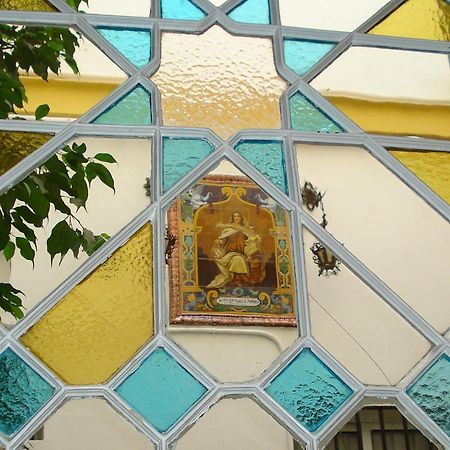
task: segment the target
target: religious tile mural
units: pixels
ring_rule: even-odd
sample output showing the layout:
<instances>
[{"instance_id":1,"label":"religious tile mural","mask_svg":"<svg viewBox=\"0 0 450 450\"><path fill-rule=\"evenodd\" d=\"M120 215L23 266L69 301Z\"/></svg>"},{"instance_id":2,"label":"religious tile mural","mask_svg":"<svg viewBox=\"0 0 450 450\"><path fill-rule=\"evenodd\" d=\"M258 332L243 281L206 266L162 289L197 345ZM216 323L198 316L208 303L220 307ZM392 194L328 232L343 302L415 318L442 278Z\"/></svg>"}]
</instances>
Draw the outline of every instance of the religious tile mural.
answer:
<instances>
[{"instance_id":1,"label":"religious tile mural","mask_svg":"<svg viewBox=\"0 0 450 450\"><path fill-rule=\"evenodd\" d=\"M169 263L171 298L171 323L231 324L295 326L295 295L289 226L289 216L286 210L246 177L214 175L205 178L177 198L168 212L169 234L174 237L175 245Z\"/></svg>"}]
</instances>

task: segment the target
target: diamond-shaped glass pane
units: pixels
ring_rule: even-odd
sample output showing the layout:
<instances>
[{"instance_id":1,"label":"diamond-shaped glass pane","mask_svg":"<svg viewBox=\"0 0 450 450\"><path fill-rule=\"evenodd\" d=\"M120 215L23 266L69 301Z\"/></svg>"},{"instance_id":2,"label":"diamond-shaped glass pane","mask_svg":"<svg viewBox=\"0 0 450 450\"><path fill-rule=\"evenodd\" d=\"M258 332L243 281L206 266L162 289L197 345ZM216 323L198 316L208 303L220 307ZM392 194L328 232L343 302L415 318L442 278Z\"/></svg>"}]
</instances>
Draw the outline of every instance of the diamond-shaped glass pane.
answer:
<instances>
[{"instance_id":1,"label":"diamond-shaped glass pane","mask_svg":"<svg viewBox=\"0 0 450 450\"><path fill-rule=\"evenodd\" d=\"M352 394L352 389L345 383L331 370L309 349L303 349L281 373L276 376L266 389L267 393L310 431L315 431L328 420L331 415L335 413Z\"/></svg>"},{"instance_id":2,"label":"diamond-shaped glass pane","mask_svg":"<svg viewBox=\"0 0 450 450\"><path fill-rule=\"evenodd\" d=\"M161 432L167 431L174 424L206 393L207 388L197 380L170 355L162 348L158 348L141 364L139 368L117 387L116 391L128 404Z\"/></svg>"},{"instance_id":3,"label":"diamond-shaped glass pane","mask_svg":"<svg viewBox=\"0 0 450 450\"><path fill-rule=\"evenodd\" d=\"M9 348L0 355L0 432L9 436L17 432L53 395L55 389Z\"/></svg>"},{"instance_id":4,"label":"diamond-shaped glass pane","mask_svg":"<svg viewBox=\"0 0 450 450\"><path fill-rule=\"evenodd\" d=\"M430 368L423 373L407 390L407 393L417 405L423 409L450 437L450 357L444 353L440 358L435 361Z\"/></svg>"}]
</instances>

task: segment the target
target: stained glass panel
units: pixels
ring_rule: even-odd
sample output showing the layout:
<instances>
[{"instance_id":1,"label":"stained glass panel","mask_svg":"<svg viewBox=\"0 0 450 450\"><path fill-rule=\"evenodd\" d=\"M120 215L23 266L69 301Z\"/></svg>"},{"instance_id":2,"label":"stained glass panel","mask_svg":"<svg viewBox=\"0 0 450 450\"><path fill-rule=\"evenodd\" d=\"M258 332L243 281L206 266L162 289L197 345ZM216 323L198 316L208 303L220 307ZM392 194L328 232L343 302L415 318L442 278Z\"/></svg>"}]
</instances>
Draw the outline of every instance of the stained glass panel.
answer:
<instances>
[{"instance_id":1,"label":"stained glass panel","mask_svg":"<svg viewBox=\"0 0 450 450\"><path fill-rule=\"evenodd\" d=\"M21 429L25 424L53 395L55 389L34 370L27 364L14 352L8 348L0 354L0 372L1 376L0 389L0 400L2 407L0 410L0 431L9 437Z\"/></svg>"},{"instance_id":2,"label":"stained glass panel","mask_svg":"<svg viewBox=\"0 0 450 450\"><path fill-rule=\"evenodd\" d=\"M58 10L53 7L50 3L45 0L0 0L0 9L9 10L37 11L54 12Z\"/></svg>"},{"instance_id":3,"label":"stained glass panel","mask_svg":"<svg viewBox=\"0 0 450 450\"><path fill-rule=\"evenodd\" d=\"M280 128L279 98L287 84L275 72L271 39L234 36L215 25L201 35L192 35L172 33L163 33L161 40L161 64L159 70L152 78L161 92L164 125L209 128L225 139L242 128Z\"/></svg>"},{"instance_id":4,"label":"stained glass panel","mask_svg":"<svg viewBox=\"0 0 450 450\"><path fill-rule=\"evenodd\" d=\"M53 137L51 134L7 131L0 131L0 175L2 175L11 168L40 147Z\"/></svg>"},{"instance_id":5,"label":"stained glass panel","mask_svg":"<svg viewBox=\"0 0 450 450\"><path fill-rule=\"evenodd\" d=\"M368 32L372 34L415 38L424 39L430 39L446 41L450 41L450 5L444 0L408 0Z\"/></svg>"},{"instance_id":6,"label":"stained glass panel","mask_svg":"<svg viewBox=\"0 0 450 450\"><path fill-rule=\"evenodd\" d=\"M95 384L104 382L140 348L153 334L153 314L152 275L149 269L152 265L152 238L150 225L145 225L129 241L67 295L22 336L21 341L68 384Z\"/></svg>"},{"instance_id":7,"label":"stained glass panel","mask_svg":"<svg viewBox=\"0 0 450 450\"><path fill-rule=\"evenodd\" d=\"M206 15L201 9L189 0L161 0L161 17L165 19L197 20L203 19Z\"/></svg>"},{"instance_id":8,"label":"stained glass panel","mask_svg":"<svg viewBox=\"0 0 450 450\"><path fill-rule=\"evenodd\" d=\"M322 362L309 348L305 348L274 378L266 388L266 392L304 426L310 431L314 431L321 427L348 399L353 393L352 389L337 375Z\"/></svg>"},{"instance_id":9,"label":"stained glass panel","mask_svg":"<svg viewBox=\"0 0 450 450\"><path fill-rule=\"evenodd\" d=\"M270 24L270 15L269 4L268 0L245 0L229 12L228 15L230 18L237 22L257 24Z\"/></svg>"},{"instance_id":10,"label":"stained glass panel","mask_svg":"<svg viewBox=\"0 0 450 450\"><path fill-rule=\"evenodd\" d=\"M171 427L196 403L200 400L208 389L197 380L167 352L162 348L157 348L143 361L136 371L127 377L116 389L119 395L135 410L141 415L160 432L165 432Z\"/></svg>"}]
</instances>

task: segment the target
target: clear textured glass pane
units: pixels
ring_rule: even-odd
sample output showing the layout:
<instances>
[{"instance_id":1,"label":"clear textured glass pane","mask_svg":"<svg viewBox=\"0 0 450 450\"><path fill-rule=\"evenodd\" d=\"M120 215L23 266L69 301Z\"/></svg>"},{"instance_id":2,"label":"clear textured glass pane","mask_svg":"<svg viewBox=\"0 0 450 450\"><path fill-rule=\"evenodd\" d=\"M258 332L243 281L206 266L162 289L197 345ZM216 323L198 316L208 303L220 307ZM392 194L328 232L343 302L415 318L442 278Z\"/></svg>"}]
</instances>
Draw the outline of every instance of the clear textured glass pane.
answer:
<instances>
[{"instance_id":1,"label":"clear textured glass pane","mask_svg":"<svg viewBox=\"0 0 450 450\"><path fill-rule=\"evenodd\" d=\"M208 390L169 354L162 348L157 348L141 363L139 367L116 388L117 393L137 412L160 432L165 432L171 427L196 403L200 400Z\"/></svg>"},{"instance_id":2,"label":"clear textured glass pane","mask_svg":"<svg viewBox=\"0 0 450 450\"><path fill-rule=\"evenodd\" d=\"M0 401L2 406L0 409L0 431L8 436L12 435L21 429L31 418L53 395L54 388L46 381L18 356L10 349L6 349L0 356L0 373L2 382L0 384Z\"/></svg>"},{"instance_id":3,"label":"clear textured glass pane","mask_svg":"<svg viewBox=\"0 0 450 450\"><path fill-rule=\"evenodd\" d=\"M344 131L341 127L330 118L326 114L303 95L299 91L289 98L289 103L291 122L291 126L294 130L320 132L335 133Z\"/></svg>"},{"instance_id":4,"label":"clear textured glass pane","mask_svg":"<svg viewBox=\"0 0 450 450\"><path fill-rule=\"evenodd\" d=\"M370 269L419 314L441 333L445 333L450 324L450 304L448 300L448 268L450 264L450 254L442 250L450 245L450 230L446 221L394 175L364 149L356 147L297 144L298 168L301 188L308 180L324 194L323 203L328 222L327 230ZM319 222L323 221L320 207L310 211L304 207Z\"/></svg>"},{"instance_id":5,"label":"clear textured glass pane","mask_svg":"<svg viewBox=\"0 0 450 450\"><path fill-rule=\"evenodd\" d=\"M239 36L233 36L218 26L213 26L201 35L192 35L172 33L163 33L161 47L161 64L159 70L151 79L158 85L161 93L164 125L209 128L224 138L244 128L280 128L279 98L287 84L278 76L274 64L272 43L271 39Z\"/></svg>"},{"instance_id":6,"label":"clear textured glass pane","mask_svg":"<svg viewBox=\"0 0 450 450\"><path fill-rule=\"evenodd\" d=\"M123 55L138 68L141 68L149 62L151 58L151 32L139 29L130 29L107 27L96 27L97 31L107 40Z\"/></svg>"},{"instance_id":7,"label":"clear textured glass pane","mask_svg":"<svg viewBox=\"0 0 450 450\"><path fill-rule=\"evenodd\" d=\"M72 163L84 161L82 165L90 176L83 177L62 161L65 154L62 149L29 177L0 197L0 202L14 220L10 240L17 246L12 258L9 262L3 258L8 254L0 251L0 283L9 283L23 292L22 300L26 314L80 266L94 250L121 229L147 206L150 201L143 186L149 176L151 167L151 141L146 139L120 139L79 136L76 141L77 145L86 144L87 151L74 160L74 151L70 151ZM26 237L35 253L34 264L22 256L16 238L20 238L20 245L26 245L21 239ZM17 323L13 316L0 311L1 322L7 326ZM61 253L57 254L52 262L51 254L56 248L67 254L60 265ZM86 209L82 206L87 194ZM33 254L28 247L26 256ZM51 243L49 248L47 242L52 235ZM66 236L59 242L57 236ZM81 240L84 246L76 247ZM27 197L28 187L32 193ZM96 177L89 183L91 175ZM34 235L36 239L36 248L34 248ZM115 192L111 189L114 182ZM74 231L79 236L75 239ZM2 249L6 242L2 241Z\"/></svg>"},{"instance_id":8,"label":"clear textured glass pane","mask_svg":"<svg viewBox=\"0 0 450 450\"><path fill-rule=\"evenodd\" d=\"M200 418L190 430L177 441L176 450L208 450L212 448L219 450L239 450L243 449L286 450L301 449L300 444L293 448L294 438L285 430L270 416L254 402L248 398L232 399L225 398L211 407L205 415Z\"/></svg>"},{"instance_id":9,"label":"clear textured glass pane","mask_svg":"<svg viewBox=\"0 0 450 450\"><path fill-rule=\"evenodd\" d=\"M372 34L405 37L424 39L430 39L446 41L450 41L450 5L444 0L408 0L400 5L397 9L368 32Z\"/></svg>"},{"instance_id":10,"label":"clear textured glass pane","mask_svg":"<svg viewBox=\"0 0 450 450\"><path fill-rule=\"evenodd\" d=\"M269 4L268 0L244 0L241 4L237 6L228 13L228 16L232 19L237 22L259 24L270 24L270 15Z\"/></svg>"},{"instance_id":11,"label":"clear textured glass pane","mask_svg":"<svg viewBox=\"0 0 450 450\"><path fill-rule=\"evenodd\" d=\"M419 136L448 139L450 135L450 79L448 75L448 58L446 54L420 52L370 47L351 47L312 81L311 85L364 130L373 133Z\"/></svg>"},{"instance_id":12,"label":"clear textured glass pane","mask_svg":"<svg viewBox=\"0 0 450 450\"><path fill-rule=\"evenodd\" d=\"M440 196L450 205L450 153L444 152L422 151L409 151L398 149L389 149L390 153L395 157Z\"/></svg>"},{"instance_id":13,"label":"clear textured glass pane","mask_svg":"<svg viewBox=\"0 0 450 450\"><path fill-rule=\"evenodd\" d=\"M122 365L150 338L153 332L152 264L152 238L150 225L145 225L122 247L78 285L21 337L21 341L68 384L95 384L104 382Z\"/></svg>"},{"instance_id":14,"label":"clear textured glass pane","mask_svg":"<svg viewBox=\"0 0 450 450\"><path fill-rule=\"evenodd\" d=\"M214 151L214 147L207 141L203 139L187 138L175 138L165 137L163 140L163 190L166 191L180 180L210 154Z\"/></svg>"},{"instance_id":15,"label":"clear textured glass pane","mask_svg":"<svg viewBox=\"0 0 450 450\"><path fill-rule=\"evenodd\" d=\"M280 205L240 172L233 164L225 160L210 174L177 198L170 208L167 217L169 234L175 238L168 262L168 285L171 325L169 329L171 337L184 348L212 374L223 381L242 381L255 378L298 336L295 315L295 295L290 235L289 215ZM221 351L211 352L211 342Z\"/></svg>"},{"instance_id":16,"label":"clear textured glass pane","mask_svg":"<svg viewBox=\"0 0 450 450\"><path fill-rule=\"evenodd\" d=\"M325 29L326 30L352 31L368 19L390 0L373 0L369 1L351 0L342 0L338 2L331 2L327 0L317 0L313 2L309 0L279 0L281 21L282 25L299 27Z\"/></svg>"},{"instance_id":17,"label":"clear textured glass pane","mask_svg":"<svg viewBox=\"0 0 450 450\"><path fill-rule=\"evenodd\" d=\"M412 450L437 450L437 447L433 444L405 418L400 413L394 406L386 406L367 406L361 410L347 422L329 444L325 448L325 450L337 450L341 449L350 450L395 450L408 448Z\"/></svg>"},{"instance_id":18,"label":"clear textured glass pane","mask_svg":"<svg viewBox=\"0 0 450 450\"><path fill-rule=\"evenodd\" d=\"M281 141L247 140L243 141L240 141L236 147L236 151L252 164L273 183L283 191L287 193L288 190L287 185L283 145Z\"/></svg>"},{"instance_id":19,"label":"clear textured glass pane","mask_svg":"<svg viewBox=\"0 0 450 450\"><path fill-rule=\"evenodd\" d=\"M151 112L151 106L150 93L145 89L138 85L130 92L118 100L105 111L98 116L93 122L98 124L121 125L150 125L152 121Z\"/></svg>"},{"instance_id":20,"label":"clear textured glass pane","mask_svg":"<svg viewBox=\"0 0 450 450\"><path fill-rule=\"evenodd\" d=\"M304 426L310 431L314 431L321 427L346 401L353 393L352 389L338 376L330 369L309 349L305 348L273 379L265 390L273 399L283 407Z\"/></svg>"},{"instance_id":21,"label":"clear textured glass pane","mask_svg":"<svg viewBox=\"0 0 450 450\"><path fill-rule=\"evenodd\" d=\"M312 332L315 339L342 364L363 383L377 385L395 385L424 357L431 347L430 343L389 306L342 263L336 263L339 270L335 276L326 271L319 273L323 266L318 266L312 248L321 243L305 229L303 235L305 250L305 261ZM326 215L331 223L332 215ZM327 258L332 265L332 258Z\"/></svg>"},{"instance_id":22,"label":"clear textured glass pane","mask_svg":"<svg viewBox=\"0 0 450 450\"><path fill-rule=\"evenodd\" d=\"M58 10L53 7L50 3L44 0L0 0L0 9L9 10L37 11L55 12Z\"/></svg>"},{"instance_id":23,"label":"clear textured glass pane","mask_svg":"<svg viewBox=\"0 0 450 450\"><path fill-rule=\"evenodd\" d=\"M48 82L35 75L33 71L27 73L21 70L20 79L26 91L27 99L23 109L16 109L17 114L30 120L35 118L34 113L37 107L42 104L49 104L50 112L44 120L52 119L69 121L82 115L117 88L127 77L123 71L93 44L87 39L82 37L75 30L69 29L79 45L75 50L74 57L80 73L76 74L63 60L58 75L49 70ZM27 27L33 29L36 27ZM10 117L15 115L11 113Z\"/></svg>"},{"instance_id":24,"label":"clear textured glass pane","mask_svg":"<svg viewBox=\"0 0 450 450\"><path fill-rule=\"evenodd\" d=\"M407 390L408 394L416 404L424 410L443 430L446 434L450 436L450 398L449 394L450 386L450 357L446 354L442 354Z\"/></svg>"},{"instance_id":25,"label":"clear textured glass pane","mask_svg":"<svg viewBox=\"0 0 450 450\"><path fill-rule=\"evenodd\" d=\"M189 0L161 0L161 17L165 19L197 20L203 19L207 15L201 9Z\"/></svg>"},{"instance_id":26,"label":"clear textured glass pane","mask_svg":"<svg viewBox=\"0 0 450 450\"><path fill-rule=\"evenodd\" d=\"M53 137L51 134L8 131L0 131L0 175L2 175L11 168L44 144Z\"/></svg>"},{"instance_id":27,"label":"clear textured glass pane","mask_svg":"<svg viewBox=\"0 0 450 450\"><path fill-rule=\"evenodd\" d=\"M286 65L296 72L299 75L303 75L307 72L329 52L333 49L335 45L334 43L314 41L310 41L295 39L284 39L284 54Z\"/></svg>"},{"instance_id":28,"label":"clear textured glass pane","mask_svg":"<svg viewBox=\"0 0 450 450\"><path fill-rule=\"evenodd\" d=\"M135 16L150 17L151 0L142 0L130 2L126 2L106 0L89 0L88 4L81 2L79 6L79 10L85 12L95 14L117 15L124 16Z\"/></svg>"},{"instance_id":29,"label":"clear textured glass pane","mask_svg":"<svg viewBox=\"0 0 450 450\"><path fill-rule=\"evenodd\" d=\"M155 447L148 438L139 432L113 409L105 400L96 398L70 399L50 417L36 434L25 445L34 450L97 450L101 449L116 450L121 450L128 448L135 450L151 450Z\"/></svg>"}]
</instances>

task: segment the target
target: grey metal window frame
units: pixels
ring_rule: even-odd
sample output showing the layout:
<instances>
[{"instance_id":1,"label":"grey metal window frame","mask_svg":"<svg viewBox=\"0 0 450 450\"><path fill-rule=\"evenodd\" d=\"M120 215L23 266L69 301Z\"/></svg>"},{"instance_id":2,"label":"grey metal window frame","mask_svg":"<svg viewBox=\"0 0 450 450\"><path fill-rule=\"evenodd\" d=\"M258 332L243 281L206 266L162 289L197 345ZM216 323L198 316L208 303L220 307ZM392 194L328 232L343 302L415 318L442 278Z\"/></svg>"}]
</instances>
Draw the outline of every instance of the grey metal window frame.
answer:
<instances>
[{"instance_id":1,"label":"grey metal window frame","mask_svg":"<svg viewBox=\"0 0 450 450\"><path fill-rule=\"evenodd\" d=\"M100 397L154 443L158 450L175 448L176 442L214 403L225 397L247 397L252 399L309 449L323 448L352 416L365 405L392 404L426 436L436 444L450 449L450 438L406 395L406 388L416 379L444 352L450 353L450 343L419 315L377 276L316 222L302 209L297 163L293 145L301 143L362 147L394 174L445 220L450 221L450 206L388 152L386 146L409 150L450 152L450 141L367 134L311 87L308 83L352 45L444 53L450 50L450 42L380 36L364 34L406 0L392 0L354 31L349 33L281 26L277 0L270 0L271 25L250 25L233 22L226 14L243 0L229 0L218 8L204 0L190 0L208 13L202 21L193 21L83 14L75 12L62 0L49 0L60 13L1 11L0 23L69 26L79 31L129 75L129 79L84 115L71 123L0 120L0 130L56 133L54 137L0 178L0 194L13 186L57 151L61 145L77 136L102 136L152 139L152 167L151 171L152 203L83 264L10 330L0 324L0 352L9 347L55 387L56 391L51 400L8 442L0 436L0 443L7 450L19 449L66 400L73 398ZM288 210L291 216L293 249L296 274L298 323L300 334L297 340L256 379L246 383L221 383L212 377L167 336L168 310L164 273L165 229L166 223L165 212L174 198L213 169L222 159L228 159L263 188L267 193ZM123 367L105 384L93 386L66 386L33 354L20 343L19 338L50 309L121 246L143 225L149 221L153 226L154 267L154 337ZM225 141L206 128L163 127L160 95L156 86L148 77L157 71L160 63L160 35L162 31L201 33L217 23L230 33L246 36L264 36L272 39L277 72L291 84L280 99L282 126L281 130L242 130ZM365 386L315 341L311 333L302 233L303 229L308 230L320 240L361 280L430 342L433 348L417 366L395 387ZM137 417L115 392L114 388L154 349L161 345L210 390L168 433L161 433L149 424ZM264 392L264 386L292 360L304 346L310 348L355 391L352 397L318 431L310 433ZM162 160L162 136L200 137L208 140L217 148L203 162L164 194L161 189ZM274 138L284 142L289 196L284 194L233 149L238 140ZM154 126L114 126L90 124L91 120L139 83L151 91ZM94 29L99 25L152 29L152 60L139 71ZM335 134L301 132L290 129L288 97L295 91L301 92L344 128L347 133ZM301 78L284 64L283 37L339 42L335 48ZM159 16L159 0L152 0L152 16Z\"/></svg>"}]
</instances>

